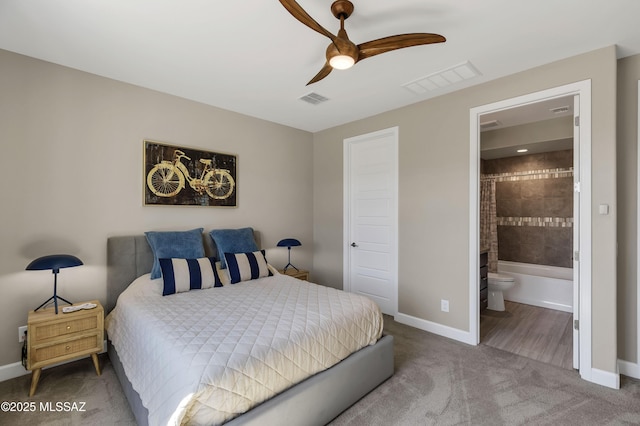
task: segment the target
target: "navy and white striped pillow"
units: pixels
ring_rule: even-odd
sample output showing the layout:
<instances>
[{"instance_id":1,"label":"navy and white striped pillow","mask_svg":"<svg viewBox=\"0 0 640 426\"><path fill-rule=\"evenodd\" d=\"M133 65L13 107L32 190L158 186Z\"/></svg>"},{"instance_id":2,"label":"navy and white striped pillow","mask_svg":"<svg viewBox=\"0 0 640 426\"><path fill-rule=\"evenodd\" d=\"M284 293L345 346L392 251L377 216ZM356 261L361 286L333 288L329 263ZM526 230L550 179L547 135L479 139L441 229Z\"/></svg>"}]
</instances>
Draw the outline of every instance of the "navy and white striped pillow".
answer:
<instances>
[{"instance_id":1,"label":"navy and white striped pillow","mask_svg":"<svg viewBox=\"0 0 640 426\"><path fill-rule=\"evenodd\" d=\"M224 253L231 285L241 281L245 281L273 275L268 266L265 255L265 250L248 253Z\"/></svg>"},{"instance_id":2,"label":"navy and white striped pillow","mask_svg":"<svg viewBox=\"0 0 640 426\"><path fill-rule=\"evenodd\" d=\"M160 266L162 271L162 276L164 283L163 296L188 291L194 289L203 289L215 287L222 287L221 281L217 273L215 263L215 258L184 259L177 258L165 259L159 259Z\"/></svg>"}]
</instances>

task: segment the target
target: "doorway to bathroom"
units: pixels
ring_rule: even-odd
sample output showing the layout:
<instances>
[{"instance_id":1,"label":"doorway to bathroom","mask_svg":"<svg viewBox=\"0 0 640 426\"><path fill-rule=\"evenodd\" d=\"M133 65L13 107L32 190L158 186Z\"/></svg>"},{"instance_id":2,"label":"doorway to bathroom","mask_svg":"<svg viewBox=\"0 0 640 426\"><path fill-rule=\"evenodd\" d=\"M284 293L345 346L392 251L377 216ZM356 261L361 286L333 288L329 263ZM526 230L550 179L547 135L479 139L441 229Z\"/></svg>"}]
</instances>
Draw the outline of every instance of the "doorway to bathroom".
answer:
<instances>
[{"instance_id":1,"label":"doorway to bathroom","mask_svg":"<svg viewBox=\"0 0 640 426\"><path fill-rule=\"evenodd\" d=\"M487 307L480 303L480 343L565 368L573 368L573 334L572 330L573 296L573 269L574 140L574 96L566 96L482 115L480 125L480 253L486 257L488 270Z\"/></svg>"},{"instance_id":2,"label":"doorway to bathroom","mask_svg":"<svg viewBox=\"0 0 640 426\"><path fill-rule=\"evenodd\" d=\"M590 81L584 81L471 109L471 151L470 278L470 329L476 331L476 345L490 338L517 353L536 358L535 351L544 352L547 358L564 358L560 363L579 369L582 376L588 380L591 369L591 315L589 307L591 302L590 278ZM514 278L512 286L495 285L489 289L496 300L504 296L505 311L485 311L479 289L481 249L490 255L488 266L495 273ZM501 201L494 208L494 242L481 241L480 186L494 189L492 197ZM526 326L509 336L506 330L513 331L517 322ZM527 347L527 338L533 338L533 349ZM555 336L547 335L549 330L556 332ZM573 356L567 361L566 355L572 352Z\"/></svg>"}]
</instances>

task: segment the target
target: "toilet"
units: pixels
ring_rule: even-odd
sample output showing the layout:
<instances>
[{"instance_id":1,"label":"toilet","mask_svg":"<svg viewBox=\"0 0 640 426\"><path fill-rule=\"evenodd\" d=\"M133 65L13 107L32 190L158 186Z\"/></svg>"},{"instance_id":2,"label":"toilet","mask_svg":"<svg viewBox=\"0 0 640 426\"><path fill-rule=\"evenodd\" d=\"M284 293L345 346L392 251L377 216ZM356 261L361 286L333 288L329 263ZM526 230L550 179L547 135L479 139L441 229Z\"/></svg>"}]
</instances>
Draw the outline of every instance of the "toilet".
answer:
<instances>
[{"instance_id":1,"label":"toilet","mask_svg":"<svg viewBox=\"0 0 640 426\"><path fill-rule=\"evenodd\" d=\"M488 309L496 311L505 311L503 292L513 287L514 283L514 277L504 274L488 272Z\"/></svg>"}]
</instances>

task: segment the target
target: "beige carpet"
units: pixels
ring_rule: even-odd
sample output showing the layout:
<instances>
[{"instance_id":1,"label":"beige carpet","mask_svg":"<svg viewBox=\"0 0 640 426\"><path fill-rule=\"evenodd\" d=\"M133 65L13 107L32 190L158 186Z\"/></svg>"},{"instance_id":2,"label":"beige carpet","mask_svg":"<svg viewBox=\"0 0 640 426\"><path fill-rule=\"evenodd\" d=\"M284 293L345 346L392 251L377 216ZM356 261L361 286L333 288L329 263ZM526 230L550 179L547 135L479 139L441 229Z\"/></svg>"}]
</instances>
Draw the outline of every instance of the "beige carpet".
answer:
<instances>
[{"instance_id":1,"label":"beige carpet","mask_svg":"<svg viewBox=\"0 0 640 426\"><path fill-rule=\"evenodd\" d=\"M384 329L395 338L396 374L332 422L331 426L354 425L561 425L621 425L640 424L640 381L623 377L621 390L612 390L581 380L576 372L549 365L483 345L473 347L399 324L386 316ZM23 413L0 412L0 425L133 425L134 421L108 358L102 355L103 375L97 377L89 358L43 371L37 393L33 398L28 398L30 376L24 376L0 383L0 401L35 402L38 408L35 412ZM40 403L85 403L83 412L57 412L38 409Z\"/></svg>"},{"instance_id":2,"label":"beige carpet","mask_svg":"<svg viewBox=\"0 0 640 426\"><path fill-rule=\"evenodd\" d=\"M0 383L0 401L7 401L25 403L35 402L35 411L18 413L0 411L0 425L27 425L31 426L42 425L54 426L73 425L136 425L135 421L111 364L106 354L99 356L102 372L101 376L97 376L90 357L57 367L43 370L36 393L32 398L28 397L30 382L30 374ZM64 411L66 403L71 409L78 408L78 411ZM58 402L62 404L61 411L56 411Z\"/></svg>"}]
</instances>

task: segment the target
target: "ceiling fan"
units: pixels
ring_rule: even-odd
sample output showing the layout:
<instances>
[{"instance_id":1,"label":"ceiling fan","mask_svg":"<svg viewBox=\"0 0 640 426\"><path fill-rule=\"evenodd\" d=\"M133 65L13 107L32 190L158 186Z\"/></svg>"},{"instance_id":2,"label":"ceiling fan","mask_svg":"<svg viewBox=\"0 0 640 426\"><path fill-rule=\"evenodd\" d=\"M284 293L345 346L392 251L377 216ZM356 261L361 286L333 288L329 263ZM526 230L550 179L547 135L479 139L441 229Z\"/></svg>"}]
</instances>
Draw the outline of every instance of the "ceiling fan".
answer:
<instances>
[{"instance_id":1,"label":"ceiling fan","mask_svg":"<svg viewBox=\"0 0 640 426\"><path fill-rule=\"evenodd\" d=\"M389 36L357 45L350 41L344 28L344 22L353 12L354 6L350 0L335 0L331 6L332 13L340 22L340 29L335 36L319 24L294 0L280 0L281 4L299 21L315 31L329 38L332 42L326 50L326 63L317 75L310 80L307 85L314 83L323 79L334 69L345 69L349 68L361 60L383 53L403 48L420 45L445 42L446 38L438 34L426 33L412 33Z\"/></svg>"}]
</instances>

